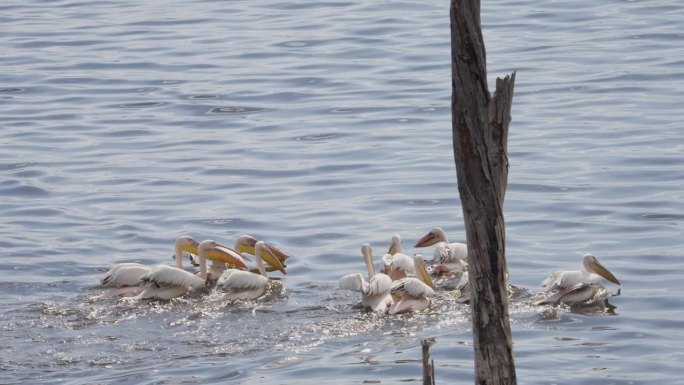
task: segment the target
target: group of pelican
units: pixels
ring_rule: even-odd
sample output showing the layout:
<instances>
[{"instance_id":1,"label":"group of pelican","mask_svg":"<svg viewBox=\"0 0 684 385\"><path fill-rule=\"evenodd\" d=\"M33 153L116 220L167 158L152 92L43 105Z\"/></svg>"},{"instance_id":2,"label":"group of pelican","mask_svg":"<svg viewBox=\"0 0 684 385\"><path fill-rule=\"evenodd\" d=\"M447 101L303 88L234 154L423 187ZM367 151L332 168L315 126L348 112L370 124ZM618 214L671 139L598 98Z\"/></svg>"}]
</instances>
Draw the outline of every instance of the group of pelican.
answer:
<instances>
[{"instance_id":1,"label":"group of pelican","mask_svg":"<svg viewBox=\"0 0 684 385\"><path fill-rule=\"evenodd\" d=\"M459 301L467 301L470 297L469 289L467 244L461 243L450 243L443 229L435 226L413 246L418 248L435 245L429 271L421 254L411 257L402 253L401 240L400 235L394 235L387 253L382 256L380 264L380 273L376 273L370 244L364 243L361 249L368 274L368 280L360 273L347 274L341 277L338 284L338 288L361 292L361 306L373 312L395 314L424 310L430 307L430 297L435 294L435 285L430 275L455 277L455 284L453 288L457 290ZM580 270L555 271L540 284L545 289L544 298L535 302L535 305L564 305L573 306L587 304L598 299L604 299L612 294L601 284L602 278L621 286L620 281L591 254L585 254Z\"/></svg>"},{"instance_id":2,"label":"group of pelican","mask_svg":"<svg viewBox=\"0 0 684 385\"><path fill-rule=\"evenodd\" d=\"M285 262L289 256L276 247L272 245L248 235L243 235L236 240L233 249L213 240L198 241L191 236L181 236L176 239L174 252L175 266L163 264L149 266L137 263L121 263L113 266L101 279L100 286L107 289L103 296L122 296L142 300L152 299L167 300L185 295L190 292L202 289L209 285L214 285L214 290L223 294L225 299L255 299L263 296L271 282L266 274L267 270L277 270L286 275ZM199 271L195 273L184 270L183 259L187 254L190 258L193 264L199 266ZM250 260L243 254L247 253L255 256L255 271L250 271L247 264ZM212 265L207 268L207 259L212 260Z\"/></svg>"},{"instance_id":3,"label":"group of pelican","mask_svg":"<svg viewBox=\"0 0 684 385\"><path fill-rule=\"evenodd\" d=\"M149 299L168 300L210 286L226 299L256 299L262 297L273 282L267 276L267 271L279 271L286 275L285 261L290 257L277 247L248 235L237 237L233 249L213 240L198 241L190 236L181 236L176 239L174 252L175 266L163 264L151 266L135 263L121 263L114 266L104 275L100 282L101 287L107 289L103 296L123 296L141 300ZM364 242L361 249L367 272L367 280L362 273L346 274L339 279L338 285L340 289L361 292L361 305L366 309L380 313L398 314L425 310L429 308L436 289L432 276L457 276L455 287L462 301L470 298L469 289L467 244L461 243L450 243L442 229L435 226L413 246L417 248L435 246L429 270L421 254L410 256L403 253L400 235L393 235L388 251L381 258L378 273L375 269L371 245ZM620 281L591 254L585 254L580 270L555 271L541 285L546 291L543 299L536 301L537 305L554 305L565 304L571 306L583 304L610 293L601 283L603 278L620 286ZM192 264L199 267L199 272L190 272L184 269L183 258L189 256ZM245 254L256 256L253 269L248 268L249 259ZM207 259L212 261L211 266L207 267Z\"/></svg>"}]
</instances>

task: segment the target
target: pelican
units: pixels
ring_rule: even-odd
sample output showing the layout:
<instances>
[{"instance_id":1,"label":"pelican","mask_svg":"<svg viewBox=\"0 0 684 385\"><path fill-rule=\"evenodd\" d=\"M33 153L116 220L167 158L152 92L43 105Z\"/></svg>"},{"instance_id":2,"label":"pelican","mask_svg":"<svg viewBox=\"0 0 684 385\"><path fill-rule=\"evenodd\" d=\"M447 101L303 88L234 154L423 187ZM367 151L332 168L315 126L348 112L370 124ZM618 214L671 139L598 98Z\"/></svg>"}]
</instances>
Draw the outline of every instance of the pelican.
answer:
<instances>
[{"instance_id":1,"label":"pelican","mask_svg":"<svg viewBox=\"0 0 684 385\"><path fill-rule=\"evenodd\" d=\"M541 285L547 292L554 291L560 291L571 288L577 284L582 283L590 284L600 282L602 277L618 285L621 285L620 281L608 270L602 264L598 262L597 258L591 254L584 254L582 265L580 270L569 270L553 272L550 276L543 281Z\"/></svg>"},{"instance_id":2,"label":"pelican","mask_svg":"<svg viewBox=\"0 0 684 385\"><path fill-rule=\"evenodd\" d=\"M429 307L430 303L429 297L434 295L434 286L426 267L422 255L418 254L413 258L417 278L411 277L405 277L392 283L391 292L394 302L389 310L389 314L398 314L424 310Z\"/></svg>"},{"instance_id":3,"label":"pelican","mask_svg":"<svg viewBox=\"0 0 684 385\"><path fill-rule=\"evenodd\" d=\"M387 274L394 281L404 278L415 273L413 258L407 255L402 253L401 239L399 235L397 234L392 236L392 242L387 254L382 257L381 262L382 267L380 272Z\"/></svg>"},{"instance_id":4,"label":"pelican","mask_svg":"<svg viewBox=\"0 0 684 385\"><path fill-rule=\"evenodd\" d=\"M462 243L449 243L445 233L440 227L435 227L417 242L414 247L425 247L437 244L433 256L433 263L442 264L449 268L449 264L453 264L462 265L462 262L467 260L467 245Z\"/></svg>"},{"instance_id":5,"label":"pelican","mask_svg":"<svg viewBox=\"0 0 684 385\"><path fill-rule=\"evenodd\" d=\"M366 281L360 273L347 274L340 278L338 285L340 289L362 292L362 305L365 309L369 309L374 312L385 313L392 304L393 300L390 292L392 284L392 280L388 275L381 273L376 274L373 264L372 250L370 244L366 243L362 245L361 249L368 272L369 281Z\"/></svg>"},{"instance_id":6,"label":"pelican","mask_svg":"<svg viewBox=\"0 0 684 385\"><path fill-rule=\"evenodd\" d=\"M536 302L537 305L546 305L544 304L555 305L564 304L569 306L588 305L595 301L606 299L612 295L604 286L598 283L589 283L581 282L572 286L561 289L540 301Z\"/></svg>"},{"instance_id":7,"label":"pelican","mask_svg":"<svg viewBox=\"0 0 684 385\"><path fill-rule=\"evenodd\" d=\"M177 258L177 266L159 265L153 268L139 279L145 285L145 289L135 299L151 299L168 300L186 294L187 292L199 289L205 286L206 282L207 272L206 259L218 260L238 267L247 268L239 255L228 248L212 240L204 240L199 244L197 254L199 258L200 272L196 275L182 269L182 262L182 258ZM181 266L178 266L180 260Z\"/></svg>"},{"instance_id":8,"label":"pelican","mask_svg":"<svg viewBox=\"0 0 684 385\"><path fill-rule=\"evenodd\" d=\"M103 277L100 282L101 286L109 289L103 296L134 296L140 294L144 289L140 278L149 272L154 268L137 263L120 263L113 266ZM176 267L182 268L182 260L184 253L197 254L199 243L193 238L189 236L180 236L176 238L174 255L176 262Z\"/></svg>"},{"instance_id":9,"label":"pelican","mask_svg":"<svg viewBox=\"0 0 684 385\"><path fill-rule=\"evenodd\" d=\"M264 295L268 287L270 281L266 275L265 262L286 274L285 270L276 255L264 241L257 241L254 246L256 264L259 274L248 271L233 269L227 269L219 278L216 285L216 290L224 293L224 299L228 299L232 300L239 299L244 299L251 300L256 299Z\"/></svg>"}]
</instances>

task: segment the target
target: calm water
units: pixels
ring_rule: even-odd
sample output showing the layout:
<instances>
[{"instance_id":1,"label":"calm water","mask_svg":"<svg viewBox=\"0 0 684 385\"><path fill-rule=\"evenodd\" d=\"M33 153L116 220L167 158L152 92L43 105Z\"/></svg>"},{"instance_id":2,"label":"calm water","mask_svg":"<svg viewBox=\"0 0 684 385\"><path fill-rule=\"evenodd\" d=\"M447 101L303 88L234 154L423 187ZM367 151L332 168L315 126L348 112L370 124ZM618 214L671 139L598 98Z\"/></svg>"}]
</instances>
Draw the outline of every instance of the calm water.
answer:
<instances>
[{"instance_id":1,"label":"calm water","mask_svg":"<svg viewBox=\"0 0 684 385\"><path fill-rule=\"evenodd\" d=\"M394 233L402 234L406 250L434 225L444 226L452 241L464 241L464 233L451 150L449 29L448 2L105 1L5 1L0 6L0 47L0 248L0 383L236 384L417 383L421 377L420 340L433 336L437 383L472 384L472 336L467 308L442 294L429 314L389 318L363 314L355 307L359 297L335 288L340 275L363 270L359 246L370 241L380 254ZM504 0L484 2L482 13L491 79L518 70L509 146L511 167L506 204L510 281L530 291L511 303L517 374L523 384L683 384L684 362L684 259L684 5L678 1L545 2ZM245 233L267 239L293 254L282 295L252 304L226 304L208 295L194 295L174 302L139 305L95 298L99 277L117 262L170 263L173 238L184 233L228 242ZM583 252L594 252L623 282L622 296L611 299L614 311L585 314L531 307L525 302L550 270L576 267Z\"/></svg>"}]
</instances>

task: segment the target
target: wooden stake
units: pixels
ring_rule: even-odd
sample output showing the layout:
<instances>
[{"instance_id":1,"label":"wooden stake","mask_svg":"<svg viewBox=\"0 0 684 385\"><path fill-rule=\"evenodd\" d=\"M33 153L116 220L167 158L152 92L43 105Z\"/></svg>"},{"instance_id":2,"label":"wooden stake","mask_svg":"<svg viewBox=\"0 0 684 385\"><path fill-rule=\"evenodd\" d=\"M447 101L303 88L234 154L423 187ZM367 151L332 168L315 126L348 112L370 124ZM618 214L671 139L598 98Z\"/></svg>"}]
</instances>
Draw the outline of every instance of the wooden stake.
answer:
<instances>
[{"instance_id":1,"label":"wooden stake","mask_svg":"<svg viewBox=\"0 0 684 385\"><path fill-rule=\"evenodd\" d=\"M491 97L488 90L486 67L486 56L480 22L480 0L451 0L452 118L453 148L468 245L468 257L475 358L475 383L503 385L517 383L512 350L512 343L508 311L508 297L506 277L505 230L503 208L508 172L507 139L515 77L515 73L497 81L495 94Z\"/></svg>"},{"instance_id":2,"label":"wooden stake","mask_svg":"<svg viewBox=\"0 0 684 385\"><path fill-rule=\"evenodd\" d=\"M429 350L431 345L435 343L434 339L427 339L422 341L422 353L423 375L423 385L435 385L434 372L434 363L430 356Z\"/></svg>"}]
</instances>

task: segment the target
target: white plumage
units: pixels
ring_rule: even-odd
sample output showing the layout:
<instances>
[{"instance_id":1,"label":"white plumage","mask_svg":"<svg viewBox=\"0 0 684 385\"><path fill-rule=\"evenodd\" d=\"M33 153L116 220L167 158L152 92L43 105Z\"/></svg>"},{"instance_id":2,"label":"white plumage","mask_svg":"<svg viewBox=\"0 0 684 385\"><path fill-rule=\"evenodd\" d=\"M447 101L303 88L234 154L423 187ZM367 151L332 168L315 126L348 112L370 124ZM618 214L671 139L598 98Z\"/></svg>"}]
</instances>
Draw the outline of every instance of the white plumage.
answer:
<instances>
[{"instance_id":1,"label":"white plumage","mask_svg":"<svg viewBox=\"0 0 684 385\"><path fill-rule=\"evenodd\" d=\"M263 258L269 265L281 267L283 272L285 272L277 257L265 242L259 240L255 245L255 253L256 263L259 274L241 270L233 269L227 269L219 278L216 285L216 290L224 294L224 298L232 300L237 299L256 299L264 295L269 285L269 279L267 278Z\"/></svg>"},{"instance_id":2,"label":"white plumage","mask_svg":"<svg viewBox=\"0 0 684 385\"><path fill-rule=\"evenodd\" d=\"M111 268L103 277L100 282L100 286L107 288L130 286L138 286L140 283L140 278L145 274L151 270L151 267L137 263L119 263Z\"/></svg>"},{"instance_id":3,"label":"white plumage","mask_svg":"<svg viewBox=\"0 0 684 385\"><path fill-rule=\"evenodd\" d=\"M569 287L560 290L537 302L536 305L546 305L544 304L555 305L564 304L569 306L588 305L597 301L606 299L611 296L610 292L601 284L593 283L585 283L581 282Z\"/></svg>"},{"instance_id":4,"label":"white plumage","mask_svg":"<svg viewBox=\"0 0 684 385\"><path fill-rule=\"evenodd\" d=\"M620 285L620 281L598 261L596 257L590 254L584 254L580 270L572 270L558 271L554 272L540 284L547 292L567 289L581 283L590 284L595 284L600 283L602 278L604 278L616 284Z\"/></svg>"},{"instance_id":5,"label":"white plumage","mask_svg":"<svg viewBox=\"0 0 684 385\"><path fill-rule=\"evenodd\" d=\"M345 275L340 278L338 285L340 289L355 291L361 293L362 297L362 306L374 312L385 313L392 304L393 300L390 292L392 284L392 280L388 275L380 273L376 274L374 270L372 252L370 244L366 243L361 248L368 272L369 279L367 282L360 273L354 273Z\"/></svg>"},{"instance_id":6,"label":"white plumage","mask_svg":"<svg viewBox=\"0 0 684 385\"><path fill-rule=\"evenodd\" d=\"M393 298L393 304L389 310L389 314L398 314L417 311L421 311L429 307L430 303L429 297L435 294L432 281L430 278L421 255L416 255L413 259L417 278L411 277L406 277L393 282L391 289L391 294Z\"/></svg>"},{"instance_id":7,"label":"white plumage","mask_svg":"<svg viewBox=\"0 0 684 385\"><path fill-rule=\"evenodd\" d=\"M146 288L135 299L153 299L166 300L186 294L187 292L199 289L205 286L207 274L207 270L206 259L219 260L231 264L244 266L244 264L240 259L236 259L236 254L229 249L212 240L205 240L200 243L198 247L198 251L200 271L197 276L184 270L177 265L182 263L182 258L178 258L176 267L161 265L155 267L140 278Z\"/></svg>"},{"instance_id":8,"label":"white plumage","mask_svg":"<svg viewBox=\"0 0 684 385\"><path fill-rule=\"evenodd\" d=\"M415 274L414 263L413 258L407 255L402 253L401 239L399 234L393 235L391 245L387 253L381 259L381 272L388 275L394 281Z\"/></svg>"},{"instance_id":9,"label":"white plumage","mask_svg":"<svg viewBox=\"0 0 684 385\"><path fill-rule=\"evenodd\" d=\"M467 261L467 245L463 243L449 243L445 233L440 227L435 227L417 242L414 247L425 247L437 244L436 245L433 255L432 263L445 264L456 263L460 260Z\"/></svg>"},{"instance_id":10,"label":"white plumage","mask_svg":"<svg viewBox=\"0 0 684 385\"><path fill-rule=\"evenodd\" d=\"M103 277L100 282L101 286L109 289L102 296L134 296L139 294L144 290L141 278L153 270L153 267L148 266L137 263L121 263L113 266ZM184 253L198 254L197 250L199 243L193 238L189 236L180 236L175 240L174 249L174 256L177 268L182 268L182 259Z\"/></svg>"}]
</instances>

